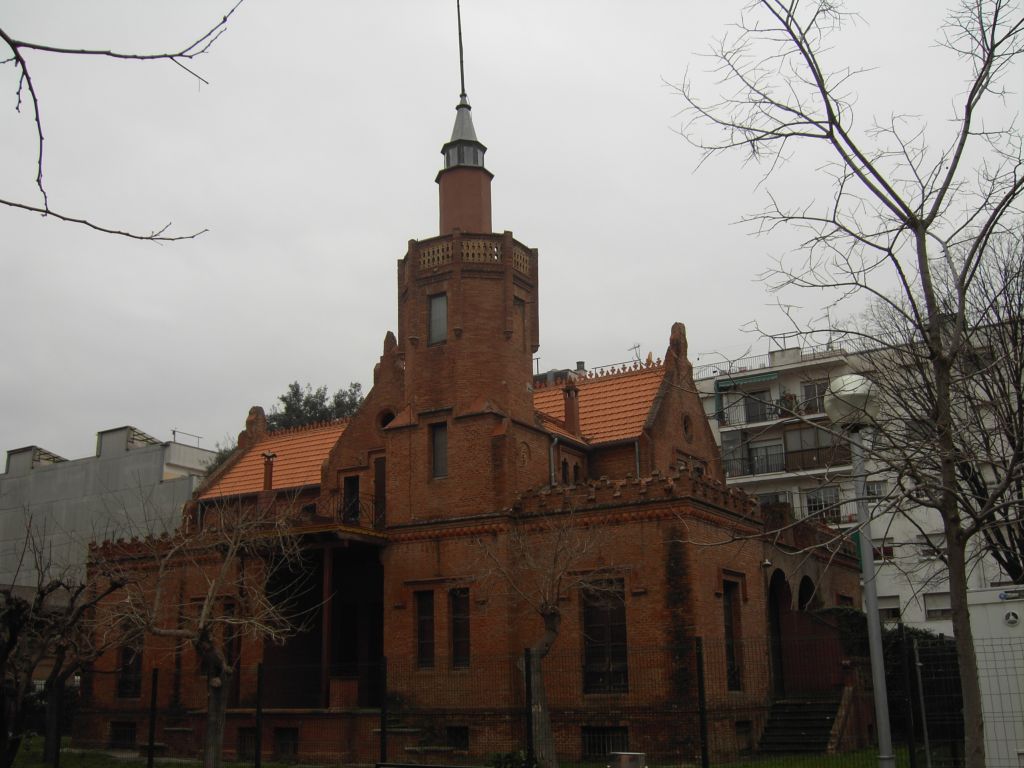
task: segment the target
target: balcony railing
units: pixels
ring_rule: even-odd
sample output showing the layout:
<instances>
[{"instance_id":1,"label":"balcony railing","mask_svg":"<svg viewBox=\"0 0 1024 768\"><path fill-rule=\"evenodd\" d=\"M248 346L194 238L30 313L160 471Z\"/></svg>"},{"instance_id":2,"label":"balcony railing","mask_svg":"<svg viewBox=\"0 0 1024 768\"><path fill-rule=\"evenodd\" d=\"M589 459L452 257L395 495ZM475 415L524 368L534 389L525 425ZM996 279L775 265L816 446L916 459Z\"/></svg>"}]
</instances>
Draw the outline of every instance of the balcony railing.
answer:
<instances>
[{"instance_id":1,"label":"balcony railing","mask_svg":"<svg viewBox=\"0 0 1024 768\"><path fill-rule=\"evenodd\" d=\"M790 419L799 416L809 417L823 415L822 398L814 398L802 402L790 394L773 401L761 401L751 398L742 399L718 411L714 415L720 426L739 426L754 423L760 423L782 419Z\"/></svg>"},{"instance_id":2,"label":"balcony railing","mask_svg":"<svg viewBox=\"0 0 1024 768\"><path fill-rule=\"evenodd\" d=\"M786 451L785 470L790 472L820 469L848 465L852 459L849 444L843 443L836 445L809 449Z\"/></svg>"},{"instance_id":3,"label":"balcony railing","mask_svg":"<svg viewBox=\"0 0 1024 768\"><path fill-rule=\"evenodd\" d=\"M747 375L754 371L775 366L846 355L856 351L855 347L848 339L840 342L805 347L799 350L778 350L764 354L745 357L737 360L722 359L716 362L696 366L694 370L694 380L717 377L727 378L732 377L738 378Z\"/></svg>"},{"instance_id":4,"label":"balcony railing","mask_svg":"<svg viewBox=\"0 0 1024 768\"><path fill-rule=\"evenodd\" d=\"M385 512L383 497L378 497L371 495L361 495L354 498L338 493L318 501L316 512L317 517L332 519L341 524L350 526L368 528L379 530L385 527Z\"/></svg>"},{"instance_id":5,"label":"balcony railing","mask_svg":"<svg viewBox=\"0 0 1024 768\"><path fill-rule=\"evenodd\" d=\"M857 523L857 510L855 501L840 501L820 509L807 508L805 499L805 507L801 512L801 518L813 518L830 525L839 525Z\"/></svg>"},{"instance_id":6,"label":"balcony railing","mask_svg":"<svg viewBox=\"0 0 1024 768\"><path fill-rule=\"evenodd\" d=\"M727 458L725 464L726 477L736 477L784 472L810 471L849 465L851 459L850 446L844 443L839 445L810 449L791 451L785 451L781 445L776 450L768 449L754 449L746 456Z\"/></svg>"},{"instance_id":7,"label":"balcony railing","mask_svg":"<svg viewBox=\"0 0 1024 768\"><path fill-rule=\"evenodd\" d=\"M725 460L727 477L732 477L773 473L786 471L785 453L781 450L777 452L765 453L756 453L748 456Z\"/></svg>"}]
</instances>

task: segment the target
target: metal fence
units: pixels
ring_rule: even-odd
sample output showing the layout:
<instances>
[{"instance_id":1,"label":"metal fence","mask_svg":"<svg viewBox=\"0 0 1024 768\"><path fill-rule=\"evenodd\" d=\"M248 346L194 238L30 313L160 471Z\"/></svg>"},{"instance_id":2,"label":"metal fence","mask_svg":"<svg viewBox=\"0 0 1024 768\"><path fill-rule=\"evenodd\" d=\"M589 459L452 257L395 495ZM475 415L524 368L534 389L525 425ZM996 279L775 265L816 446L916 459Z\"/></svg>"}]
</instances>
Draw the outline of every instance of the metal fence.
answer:
<instances>
[{"instance_id":1,"label":"metal fence","mask_svg":"<svg viewBox=\"0 0 1024 768\"><path fill-rule=\"evenodd\" d=\"M671 648L606 647L602 653L557 648L546 657L471 655L469 666L424 665L412 656L325 670L319 665L241 665L225 685L227 705L222 753L226 762L257 767L269 764L346 765L380 762L525 768L551 744L561 766L606 765L611 752L643 752L647 766L876 766L868 652L857 633L828 637L791 639L785 647L762 639L739 641L689 639ZM119 757L129 766L200 759L206 742L208 681L201 671L180 663L85 675L66 710L63 764L70 768L80 752L98 752ZM897 765L912 768L951 768L962 764L963 732L957 663L951 639L894 631L886 634L886 667ZM1024 641L976 641L986 709L986 742L989 768L1016 768L1024 702ZM539 729L530 712L547 711L551 730ZM540 676L527 675L528 665L540 664Z\"/></svg>"}]
</instances>

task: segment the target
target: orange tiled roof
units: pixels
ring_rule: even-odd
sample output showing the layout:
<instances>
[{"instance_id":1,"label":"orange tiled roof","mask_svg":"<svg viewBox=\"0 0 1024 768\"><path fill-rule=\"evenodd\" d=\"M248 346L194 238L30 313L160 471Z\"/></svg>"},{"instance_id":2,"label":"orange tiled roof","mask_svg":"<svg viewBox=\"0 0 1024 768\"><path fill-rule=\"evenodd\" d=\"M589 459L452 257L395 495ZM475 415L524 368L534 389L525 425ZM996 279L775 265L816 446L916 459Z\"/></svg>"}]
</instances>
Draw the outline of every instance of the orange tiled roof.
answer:
<instances>
[{"instance_id":1,"label":"orange tiled roof","mask_svg":"<svg viewBox=\"0 0 1024 768\"><path fill-rule=\"evenodd\" d=\"M664 377L664 365L651 365L621 372L578 379L576 383L579 391L580 428L584 438L595 445L639 436ZM564 405L562 387L556 384L534 390L534 408L548 417L564 422Z\"/></svg>"},{"instance_id":2,"label":"orange tiled roof","mask_svg":"<svg viewBox=\"0 0 1024 768\"><path fill-rule=\"evenodd\" d=\"M203 499L258 492L263 489L264 453L268 451L275 453L272 489L277 490L317 484L321 481L321 465L347 426L347 421L336 421L330 423L270 433L247 450L227 471L200 494Z\"/></svg>"}]
</instances>

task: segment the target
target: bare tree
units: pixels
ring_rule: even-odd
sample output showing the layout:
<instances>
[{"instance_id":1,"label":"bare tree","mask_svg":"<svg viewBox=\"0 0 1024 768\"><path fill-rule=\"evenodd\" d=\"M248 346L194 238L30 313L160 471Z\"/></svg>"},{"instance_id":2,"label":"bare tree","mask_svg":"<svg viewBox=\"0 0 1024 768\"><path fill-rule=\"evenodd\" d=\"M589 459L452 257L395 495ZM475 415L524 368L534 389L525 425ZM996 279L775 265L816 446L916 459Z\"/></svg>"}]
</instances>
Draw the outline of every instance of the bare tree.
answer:
<instances>
[{"instance_id":1,"label":"bare tree","mask_svg":"<svg viewBox=\"0 0 1024 768\"><path fill-rule=\"evenodd\" d=\"M494 539L479 539L478 544L486 562L485 573L498 582L524 610L540 619L541 629L537 638L530 646L530 684L532 688L533 706L530 715L536 761L541 768L557 768L558 764L547 699L542 663L557 642L562 620L562 601L573 592L582 590L603 600L623 600L622 595L607 586L616 569L601 562L601 529L587 525L570 510L563 514L513 520L507 532Z\"/></svg>"},{"instance_id":2,"label":"bare tree","mask_svg":"<svg viewBox=\"0 0 1024 768\"><path fill-rule=\"evenodd\" d=\"M917 490L941 516L948 567L952 616L963 690L967 766L981 768L985 763L980 692L967 604L967 541L978 529L958 487L957 405L954 390L958 362L968 350L969 292L990 253L993 239L1019 225L1020 194L1024 188L1024 145L1016 115L982 117L987 105L1005 95L1003 80L1024 54L1024 15L1015 0L959 0L947 15L939 40L967 69L967 89L954 95L953 138L940 145L919 120L902 115L860 131L854 123L856 68L828 68L823 59L831 35L850 17L835 0L757 0L741 18L735 35L718 41L712 53L726 96L709 102L700 97L690 80L679 86L688 118L682 132L708 156L740 148L768 166L767 175L803 145L817 145L829 154L833 193L829 201L788 206L772 195L766 209L748 218L764 231L791 225L806 235L798 261L784 258L766 273L775 288L802 287L829 290L840 295L867 294L886 305L907 325L922 349L922 366L926 369L932 469L917 474L930 490Z\"/></svg>"},{"instance_id":3,"label":"bare tree","mask_svg":"<svg viewBox=\"0 0 1024 768\"><path fill-rule=\"evenodd\" d=\"M975 554L991 556L1014 583L1024 583L1024 342L1024 248L1019 234L996 237L963 296L964 325L956 332L958 296L944 268L935 282L940 306L949 308L947 334L958 332L962 337L958 354L952 361L949 391L951 429L955 454L955 485L947 490L956 496L965 538L973 541ZM862 334L869 334L874 347L862 355L883 411L875 423L872 458L896 479L896 487L883 511L921 508L940 510L941 456L934 452L935 384L929 349L905 313L895 313L892 304L875 304L859 326ZM935 558L946 562L945 546L935 546Z\"/></svg>"},{"instance_id":4,"label":"bare tree","mask_svg":"<svg viewBox=\"0 0 1024 768\"><path fill-rule=\"evenodd\" d=\"M263 500L251 502L200 503L192 510L190 522L172 535L107 544L95 552L105 572L118 575L127 586L105 607L109 632L158 638L193 650L206 676L207 714L204 767L217 768L221 765L225 717L231 684L238 670L241 645L245 640L281 643L304 627L305 616L295 603L306 586L300 538L294 531L293 505L286 500Z\"/></svg>"},{"instance_id":5,"label":"bare tree","mask_svg":"<svg viewBox=\"0 0 1024 768\"><path fill-rule=\"evenodd\" d=\"M17 756L26 732L27 702L38 674L46 672L43 691L46 707L46 736L44 759L53 761L60 742L59 711L67 681L105 650L94 630L95 606L125 586L120 578L106 578L101 589L90 588L79 569L56 562L44 531L34 527L32 517L26 519L26 536L21 544L15 576L23 570L34 574L34 584L20 586L15 584L0 586L0 667L4 670L0 695L0 768L10 768Z\"/></svg>"},{"instance_id":6,"label":"bare tree","mask_svg":"<svg viewBox=\"0 0 1024 768\"><path fill-rule=\"evenodd\" d=\"M225 30L229 19L243 0L238 0L217 23L208 29L199 37L179 50L149 53L61 47L18 38L15 33L0 25L0 41L10 52L9 56L0 60L0 64L11 64L18 74L15 108L20 113L26 105L35 125L36 184L39 200L34 202L0 198L0 205L47 216L87 227L100 232L134 239L161 242L192 239L206 231L178 234L171 232L169 223L149 233L128 231L100 224L85 217L75 216L56 209L51 205L44 179L44 123L39 89L30 68L30 60L37 55L59 55L73 58L86 57L102 57L125 61L166 61L176 65L201 82L208 82L186 64L206 53Z\"/></svg>"}]
</instances>

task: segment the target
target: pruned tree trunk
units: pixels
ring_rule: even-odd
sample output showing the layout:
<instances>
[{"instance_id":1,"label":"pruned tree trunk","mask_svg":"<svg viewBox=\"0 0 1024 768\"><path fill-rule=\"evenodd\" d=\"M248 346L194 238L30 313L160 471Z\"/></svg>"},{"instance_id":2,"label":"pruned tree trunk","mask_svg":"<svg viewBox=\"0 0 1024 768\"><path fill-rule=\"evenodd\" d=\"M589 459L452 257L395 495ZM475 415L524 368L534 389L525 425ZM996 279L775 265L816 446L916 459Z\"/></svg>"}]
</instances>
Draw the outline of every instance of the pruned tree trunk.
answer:
<instances>
[{"instance_id":1,"label":"pruned tree trunk","mask_svg":"<svg viewBox=\"0 0 1024 768\"><path fill-rule=\"evenodd\" d=\"M61 714L64 695L66 678L62 675L53 675L47 682L45 692L45 735L43 755L43 761L48 764L53 764L60 750L61 738Z\"/></svg>"},{"instance_id":2,"label":"pruned tree trunk","mask_svg":"<svg viewBox=\"0 0 1024 768\"><path fill-rule=\"evenodd\" d=\"M539 768L559 768L546 694L543 671L543 662L557 638L561 619L560 611L556 608L545 609L543 616L545 630L541 640L531 648L530 683L532 687L533 702L530 714L530 723L532 728L535 758Z\"/></svg>"},{"instance_id":3,"label":"pruned tree trunk","mask_svg":"<svg viewBox=\"0 0 1024 768\"><path fill-rule=\"evenodd\" d=\"M24 707L20 705L23 701L22 691L3 681L3 693L0 697L0 707L2 707L2 720L0 730L0 768L11 768L19 751L24 735L25 716Z\"/></svg>"},{"instance_id":4,"label":"pruned tree trunk","mask_svg":"<svg viewBox=\"0 0 1024 768\"><path fill-rule=\"evenodd\" d=\"M208 692L206 734L204 749L204 768L221 768L229 684L232 671L225 665L218 662L211 664L211 673L208 678L207 688Z\"/></svg>"}]
</instances>

